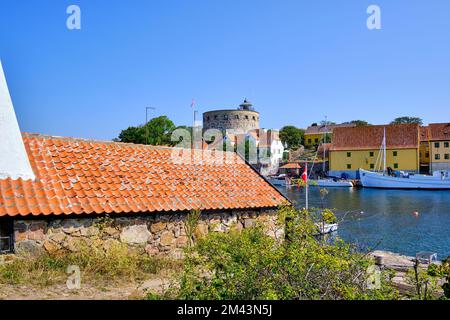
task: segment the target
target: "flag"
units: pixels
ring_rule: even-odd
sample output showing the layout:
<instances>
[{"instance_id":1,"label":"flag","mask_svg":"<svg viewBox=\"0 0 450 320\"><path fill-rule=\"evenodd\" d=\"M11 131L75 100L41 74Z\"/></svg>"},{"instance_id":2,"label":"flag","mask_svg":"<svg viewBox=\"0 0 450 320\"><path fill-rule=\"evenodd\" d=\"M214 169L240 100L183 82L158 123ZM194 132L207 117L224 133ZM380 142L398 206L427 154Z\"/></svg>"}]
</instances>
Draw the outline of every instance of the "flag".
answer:
<instances>
[{"instance_id":1,"label":"flag","mask_svg":"<svg viewBox=\"0 0 450 320\"><path fill-rule=\"evenodd\" d=\"M308 177L307 163L305 163L305 167L304 171L301 176L302 179L304 183L307 183Z\"/></svg>"},{"instance_id":2,"label":"flag","mask_svg":"<svg viewBox=\"0 0 450 320\"><path fill-rule=\"evenodd\" d=\"M195 99L192 99L191 106L192 110L194 108L195 104Z\"/></svg>"}]
</instances>

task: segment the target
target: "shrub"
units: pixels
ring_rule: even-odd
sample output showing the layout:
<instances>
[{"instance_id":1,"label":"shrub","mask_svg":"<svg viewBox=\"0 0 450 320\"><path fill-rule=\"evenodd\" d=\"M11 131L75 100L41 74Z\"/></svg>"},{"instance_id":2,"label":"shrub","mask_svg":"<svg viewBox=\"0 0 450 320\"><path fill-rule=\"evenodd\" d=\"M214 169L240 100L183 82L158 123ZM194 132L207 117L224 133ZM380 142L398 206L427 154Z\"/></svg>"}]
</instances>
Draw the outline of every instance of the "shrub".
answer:
<instances>
[{"instance_id":1,"label":"shrub","mask_svg":"<svg viewBox=\"0 0 450 320\"><path fill-rule=\"evenodd\" d=\"M284 207L279 209L279 221L286 226L286 241L278 241L266 235L261 225L240 232L233 230L227 233L212 233L200 241L192 248L187 251L183 272L166 292L157 298L176 299L243 300L264 299L394 299L398 294L388 284L388 280L382 273L380 289L371 290L367 287L369 278L367 268L374 263L368 256L356 252L352 246L340 241L333 243L325 243L318 241L314 235L317 231L314 221L306 210L298 211L290 207ZM153 293L148 299L157 299Z\"/></svg>"}]
</instances>

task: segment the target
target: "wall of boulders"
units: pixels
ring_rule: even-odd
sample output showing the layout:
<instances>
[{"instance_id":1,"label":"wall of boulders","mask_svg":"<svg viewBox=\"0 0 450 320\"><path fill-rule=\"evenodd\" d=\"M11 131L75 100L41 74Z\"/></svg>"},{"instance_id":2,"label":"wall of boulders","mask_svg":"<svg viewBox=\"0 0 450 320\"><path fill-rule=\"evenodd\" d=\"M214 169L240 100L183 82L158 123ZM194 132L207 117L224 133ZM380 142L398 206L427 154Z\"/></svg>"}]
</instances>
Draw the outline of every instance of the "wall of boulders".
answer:
<instances>
[{"instance_id":1,"label":"wall of boulders","mask_svg":"<svg viewBox=\"0 0 450 320\"><path fill-rule=\"evenodd\" d=\"M124 243L149 255L158 255L162 254L177 258L182 257L184 248L188 246L189 242L186 225L187 213L170 213L166 214L158 214L119 216L72 218L37 220L16 220L14 223L15 253L38 254L46 252L53 253L66 250L71 251L76 251L80 244L91 246L102 246L106 248L114 243ZM192 233L194 241L205 236L210 232L225 232L233 228L240 229L252 227L257 222L261 223L267 234L281 240L284 236L284 229L278 225L276 210L263 210L261 211L233 211L202 213Z\"/></svg>"}]
</instances>

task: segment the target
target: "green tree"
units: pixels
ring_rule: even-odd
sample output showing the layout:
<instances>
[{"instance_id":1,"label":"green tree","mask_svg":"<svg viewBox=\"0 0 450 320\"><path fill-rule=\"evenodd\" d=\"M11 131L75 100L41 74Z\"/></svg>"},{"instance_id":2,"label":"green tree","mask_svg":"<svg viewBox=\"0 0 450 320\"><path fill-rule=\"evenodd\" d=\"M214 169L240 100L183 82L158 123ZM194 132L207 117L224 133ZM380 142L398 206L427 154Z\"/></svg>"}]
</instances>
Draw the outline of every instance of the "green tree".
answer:
<instances>
[{"instance_id":1,"label":"green tree","mask_svg":"<svg viewBox=\"0 0 450 320\"><path fill-rule=\"evenodd\" d=\"M364 120L353 120L347 123L352 124L354 124L359 127L360 126L367 126L371 125L370 123Z\"/></svg>"},{"instance_id":2,"label":"green tree","mask_svg":"<svg viewBox=\"0 0 450 320\"><path fill-rule=\"evenodd\" d=\"M286 144L289 149L295 149L297 148L304 143L304 135L305 131L294 126L290 125L286 126L285 126L280 130L279 135L282 142L285 146Z\"/></svg>"},{"instance_id":3,"label":"green tree","mask_svg":"<svg viewBox=\"0 0 450 320\"><path fill-rule=\"evenodd\" d=\"M172 121L166 116L161 116L156 118L151 119L148 123L142 126L134 127L130 127L122 131L119 135L118 139L120 142L140 144L159 145L172 145L175 143L171 141L171 134L176 127Z\"/></svg>"},{"instance_id":4,"label":"green tree","mask_svg":"<svg viewBox=\"0 0 450 320\"><path fill-rule=\"evenodd\" d=\"M421 125L423 124L423 120L422 119L417 117L413 117L403 116L404 117L399 117L395 119L390 123L393 124L417 124Z\"/></svg>"}]
</instances>

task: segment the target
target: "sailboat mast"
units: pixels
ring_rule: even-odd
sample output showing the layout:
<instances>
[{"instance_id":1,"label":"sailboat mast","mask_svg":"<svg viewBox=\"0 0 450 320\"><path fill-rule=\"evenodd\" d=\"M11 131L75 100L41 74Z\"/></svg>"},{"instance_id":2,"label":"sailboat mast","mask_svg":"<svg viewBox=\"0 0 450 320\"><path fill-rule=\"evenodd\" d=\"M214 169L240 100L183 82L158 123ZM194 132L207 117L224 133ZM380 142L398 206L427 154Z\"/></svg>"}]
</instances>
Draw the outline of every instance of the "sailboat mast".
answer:
<instances>
[{"instance_id":1,"label":"sailboat mast","mask_svg":"<svg viewBox=\"0 0 450 320\"><path fill-rule=\"evenodd\" d=\"M383 145L383 175L385 174L386 170L386 128L384 128Z\"/></svg>"}]
</instances>

